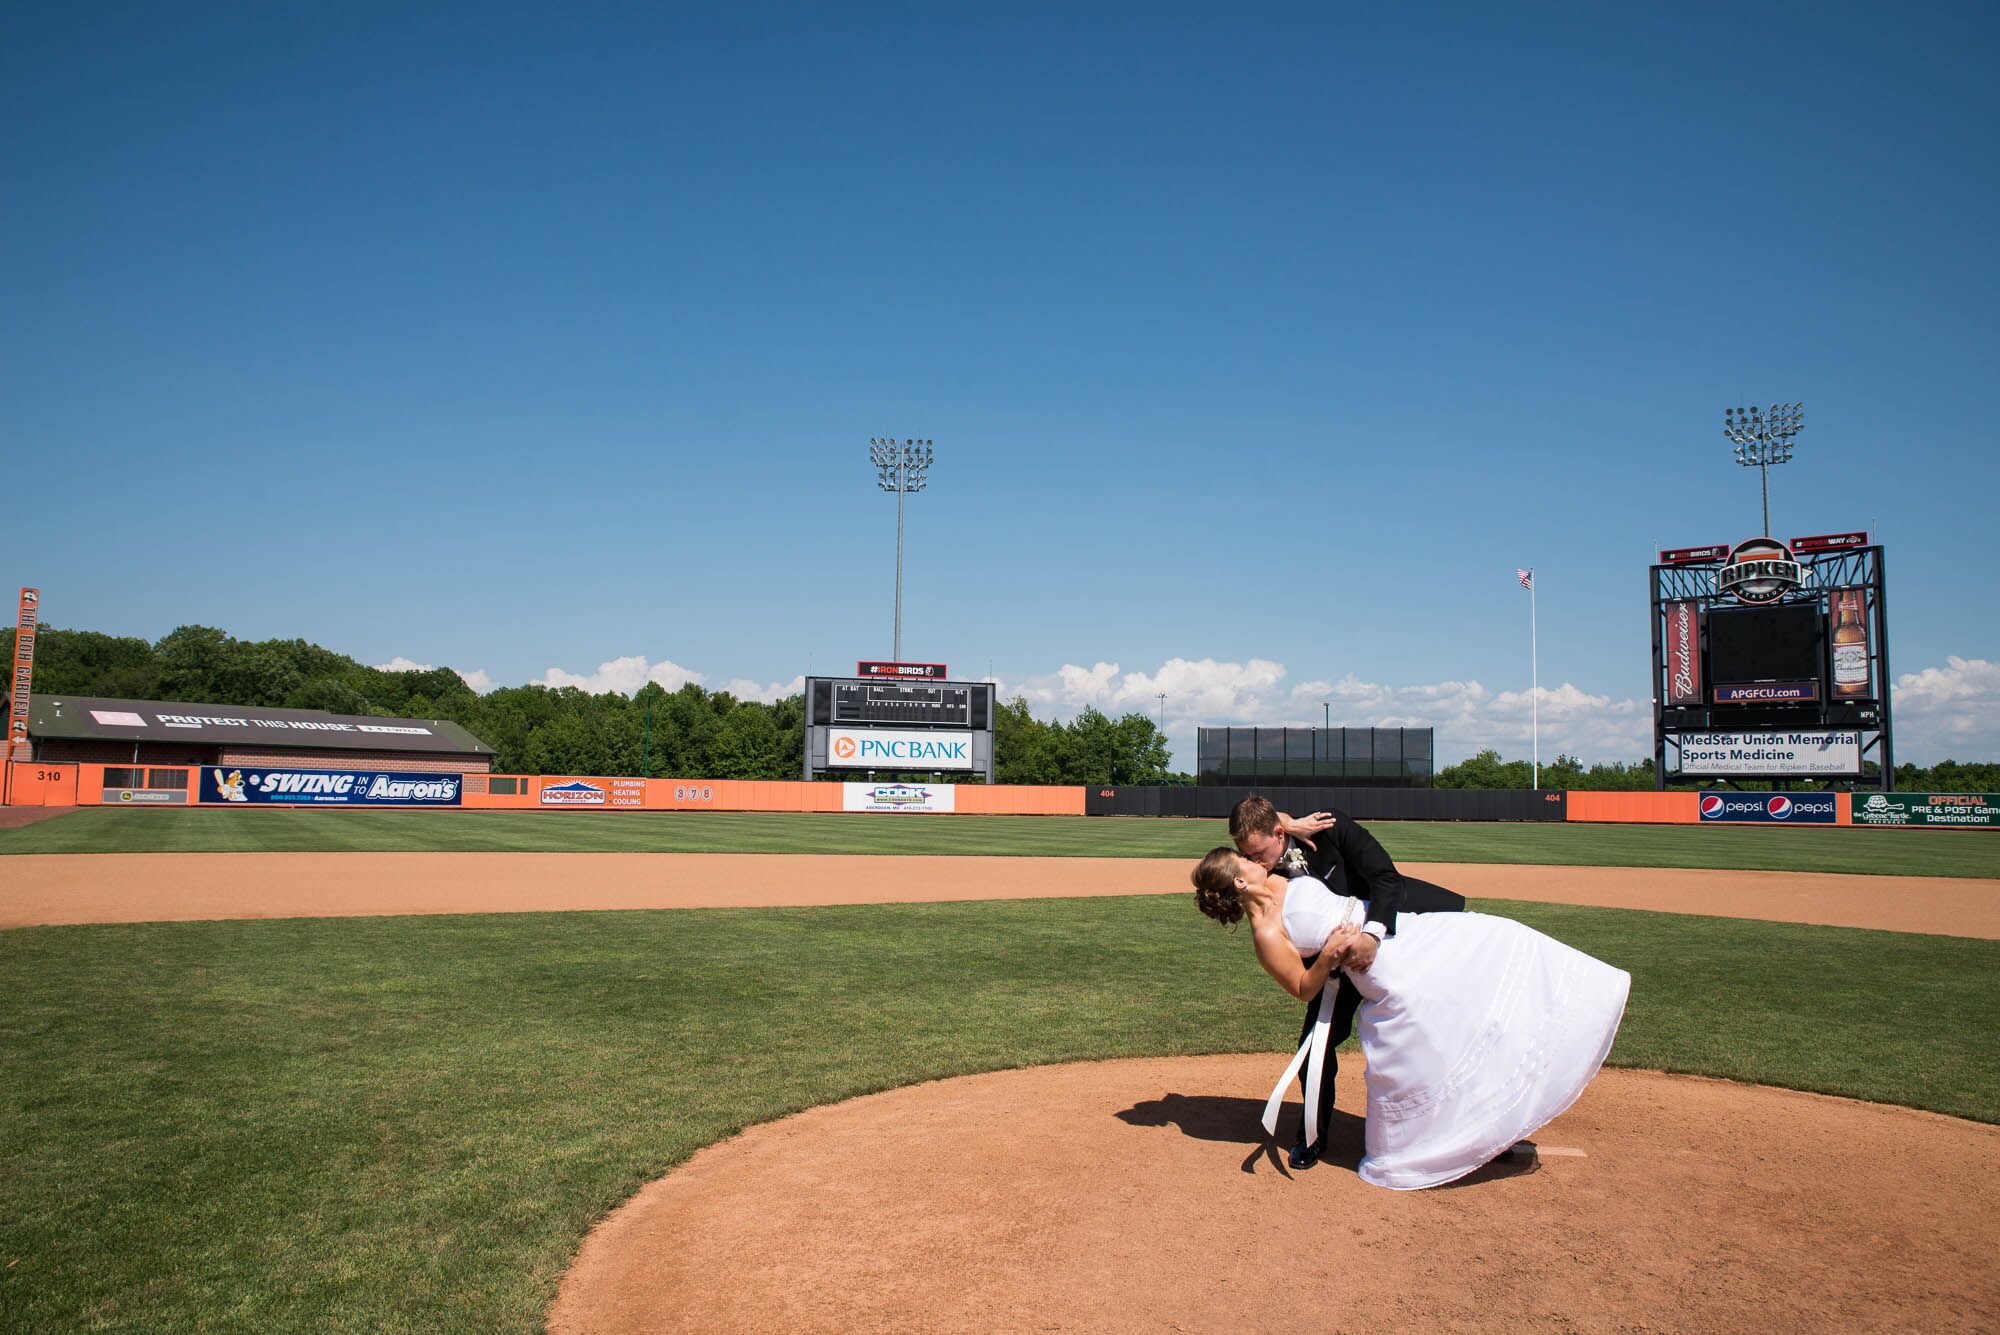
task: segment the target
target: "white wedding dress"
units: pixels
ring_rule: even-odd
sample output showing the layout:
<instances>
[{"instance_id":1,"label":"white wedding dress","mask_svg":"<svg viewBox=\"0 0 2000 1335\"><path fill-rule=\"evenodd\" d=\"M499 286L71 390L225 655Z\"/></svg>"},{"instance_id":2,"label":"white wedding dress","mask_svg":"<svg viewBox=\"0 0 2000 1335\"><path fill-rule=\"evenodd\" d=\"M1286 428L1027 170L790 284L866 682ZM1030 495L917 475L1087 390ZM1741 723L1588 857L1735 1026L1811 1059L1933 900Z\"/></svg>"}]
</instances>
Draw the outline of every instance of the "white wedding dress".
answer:
<instances>
[{"instance_id":1,"label":"white wedding dress","mask_svg":"<svg viewBox=\"0 0 2000 1335\"><path fill-rule=\"evenodd\" d=\"M1365 1153L1358 1175L1374 1185L1403 1190L1441 1185L1472 1172L1568 1109L1596 1074L1613 1044L1629 991L1630 975L1512 920L1470 912L1399 914L1395 935L1382 942L1370 970L1349 973L1362 996L1356 1021L1366 1065ZM1315 956L1336 925L1365 922L1366 902L1334 894L1316 878L1291 879L1282 911L1287 934L1303 956ZM1319 1083L1337 979L1322 992L1314 1028L1269 1099L1264 1126L1273 1135L1284 1094L1303 1066L1307 1070L1306 1139L1315 1141Z\"/></svg>"}]
</instances>

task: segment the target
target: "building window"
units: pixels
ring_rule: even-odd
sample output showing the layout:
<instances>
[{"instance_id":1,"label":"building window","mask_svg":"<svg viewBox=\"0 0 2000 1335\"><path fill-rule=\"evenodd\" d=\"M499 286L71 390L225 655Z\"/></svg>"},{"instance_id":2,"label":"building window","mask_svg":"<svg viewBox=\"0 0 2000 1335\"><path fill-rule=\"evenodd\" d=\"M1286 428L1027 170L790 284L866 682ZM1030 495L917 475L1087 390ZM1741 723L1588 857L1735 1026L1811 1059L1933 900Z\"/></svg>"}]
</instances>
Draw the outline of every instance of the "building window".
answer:
<instances>
[{"instance_id":1,"label":"building window","mask_svg":"<svg viewBox=\"0 0 2000 1335\"><path fill-rule=\"evenodd\" d=\"M490 793L494 795L518 795L522 793L524 780L518 777L491 777L488 781Z\"/></svg>"},{"instance_id":2,"label":"building window","mask_svg":"<svg viewBox=\"0 0 2000 1335\"><path fill-rule=\"evenodd\" d=\"M154 789L186 789L188 785L188 769L152 769L148 771L149 777L148 786Z\"/></svg>"},{"instance_id":3,"label":"building window","mask_svg":"<svg viewBox=\"0 0 2000 1335\"><path fill-rule=\"evenodd\" d=\"M103 785L108 788L146 788L146 770L137 768L119 768L107 767L104 772Z\"/></svg>"}]
</instances>

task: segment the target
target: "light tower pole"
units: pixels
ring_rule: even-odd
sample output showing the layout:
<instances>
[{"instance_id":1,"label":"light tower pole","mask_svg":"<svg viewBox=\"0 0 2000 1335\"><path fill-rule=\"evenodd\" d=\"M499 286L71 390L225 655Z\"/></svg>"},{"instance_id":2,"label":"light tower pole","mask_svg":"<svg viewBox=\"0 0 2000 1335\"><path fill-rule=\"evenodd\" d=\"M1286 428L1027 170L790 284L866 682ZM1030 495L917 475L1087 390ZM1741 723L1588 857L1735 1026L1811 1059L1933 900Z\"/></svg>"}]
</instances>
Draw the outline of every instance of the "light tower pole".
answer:
<instances>
[{"instance_id":1,"label":"light tower pole","mask_svg":"<svg viewBox=\"0 0 2000 1335\"><path fill-rule=\"evenodd\" d=\"M904 495L923 491L927 483L927 472L933 460L933 441L926 439L906 439L899 444L892 438L870 438L870 460L878 473L878 485L881 490L896 493L898 502L894 640L893 660L901 663L901 626Z\"/></svg>"},{"instance_id":2,"label":"light tower pole","mask_svg":"<svg viewBox=\"0 0 2000 1335\"><path fill-rule=\"evenodd\" d=\"M1762 536L1771 537L1769 512L1768 467L1789 461L1791 457L1791 440L1803 427L1802 403L1775 404L1765 411L1754 405L1746 411L1741 407L1725 409L1724 435L1735 447L1735 458L1739 465L1760 467L1762 480L1763 506Z\"/></svg>"}]
</instances>

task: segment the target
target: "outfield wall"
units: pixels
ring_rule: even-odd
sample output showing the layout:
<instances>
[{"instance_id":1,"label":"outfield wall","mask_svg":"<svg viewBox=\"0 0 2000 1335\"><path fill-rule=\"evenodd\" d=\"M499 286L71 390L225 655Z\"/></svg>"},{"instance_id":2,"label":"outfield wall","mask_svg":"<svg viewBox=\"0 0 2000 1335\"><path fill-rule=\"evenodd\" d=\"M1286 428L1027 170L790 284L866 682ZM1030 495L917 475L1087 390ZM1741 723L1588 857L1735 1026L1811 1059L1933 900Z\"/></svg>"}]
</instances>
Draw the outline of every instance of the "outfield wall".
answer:
<instances>
[{"instance_id":1,"label":"outfield wall","mask_svg":"<svg viewBox=\"0 0 2000 1335\"><path fill-rule=\"evenodd\" d=\"M785 812L886 812L1082 816L1085 790L1071 786L1027 786L866 784L832 782L651 779L592 776L440 775L365 768L353 771L298 771L307 780L348 773L421 783L428 800L352 800L347 793L260 794L253 783L235 799L220 799L218 784L227 777L259 774L257 767L159 766L69 762L52 764L14 764L6 777L9 806L106 806L409 806L496 810L711 810ZM448 795L439 794L440 780L455 783Z\"/></svg>"},{"instance_id":2,"label":"outfield wall","mask_svg":"<svg viewBox=\"0 0 2000 1335\"><path fill-rule=\"evenodd\" d=\"M1332 809L1364 821L1405 820L1442 820L1558 822L1565 819L1565 794L1557 790L1497 790L1365 787L1204 785L1198 786L1094 787L1084 790L1086 815L1226 818L1239 800L1256 792L1265 796L1282 811L1293 813Z\"/></svg>"},{"instance_id":3,"label":"outfield wall","mask_svg":"<svg viewBox=\"0 0 2000 1335\"><path fill-rule=\"evenodd\" d=\"M1096 787L649 779L595 776L449 775L379 770L335 771L125 764L0 762L8 806L222 806L245 805L524 810L818 812L1222 818L1249 789L1229 787ZM1428 820L1543 822L2000 828L2000 795L1917 793L1600 792L1543 790L1277 788L1261 790L1283 810L1302 812L1330 808L1367 821ZM346 774L351 791L325 792L306 787ZM273 773L302 786L260 789L258 781Z\"/></svg>"},{"instance_id":4,"label":"outfield wall","mask_svg":"<svg viewBox=\"0 0 2000 1335\"><path fill-rule=\"evenodd\" d=\"M591 776L493 776L469 779L462 805L475 809L717 810L783 812L899 811L926 814L1084 815L1084 789L1066 786L1012 786L965 784L869 784L830 782L610 778Z\"/></svg>"},{"instance_id":5,"label":"outfield wall","mask_svg":"<svg viewBox=\"0 0 2000 1335\"><path fill-rule=\"evenodd\" d=\"M1699 822L1699 794L1691 792L1663 792L1641 791L1599 792L1573 791L1568 794L1567 820L1580 822L1693 824Z\"/></svg>"}]
</instances>

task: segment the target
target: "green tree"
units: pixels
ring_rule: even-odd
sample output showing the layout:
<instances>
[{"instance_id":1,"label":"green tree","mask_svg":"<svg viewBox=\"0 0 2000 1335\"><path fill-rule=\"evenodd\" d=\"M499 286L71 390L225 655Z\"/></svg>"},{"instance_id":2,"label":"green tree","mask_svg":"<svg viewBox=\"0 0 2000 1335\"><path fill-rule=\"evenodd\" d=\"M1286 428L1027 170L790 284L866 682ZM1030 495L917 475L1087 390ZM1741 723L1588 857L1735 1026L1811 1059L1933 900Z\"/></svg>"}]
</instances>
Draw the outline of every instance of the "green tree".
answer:
<instances>
[{"instance_id":1,"label":"green tree","mask_svg":"<svg viewBox=\"0 0 2000 1335\"><path fill-rule=\"evenodd\" d=\"M790 757L789 767L782 749L782 737L769 708L755 703L739 705L723 717L712 738L710 746L711 777L726 779L768 779L791 776L786 772L797 773L798 757Z\"/></svg>"},{"instance_id":2,"label":"green tree","mask_svg":"<svg viewBox=\"0 0 2000 1335\"><path fill-rule=\"evenodd\" d=\"M165 698L176 701L208 703L248 703L230 698L223 684L231 672L238 652L238 643L219 629L196 625L177 627L154 645L160 671L160 688Z\"/></svg>"},{"instance_id":3,"label":"green tree","mask_svg":"<svg viewBox=\"0 0 2000 1335\"><path fill-rule=\"evenodd\" d=\"M315 709L337 714L362 715L371 712L367 698L339 677L323 676L302 682L283 702L286 708Z\"/></svg>"},{"instance_id":4,"label":"green tree","mask_svg":"<svg viewBox=\"0 0 2000 1335\"><path fill-rule=\"evenodd\" d=\"M1004 784L1034 785L1064 782L1061 755L1061 742L1052 726L1034 719L1024 698L1018 696L995 706L995 772L997 781Z\"/></svg>"},{"instance_id":5,"label":"green tree","mask_svg":"<svg viewBox=\"0 0 2000 1335\"><path fill-rule=\"evenodd\" d=\"M92 631L64 630L43 625L37 634L32 690L43 693L143 699L152 698L159 688L159 668L151 644L137 637L116 637ZM0 652L11 661L14 631L7 630Z\"/></svg>"},{"instance_id":6,"label":"green tree","mask_svg":"<svg viewBox=\"0 0 2000 1335\"><path fill-rule=\"evenodd\" d=\"M1436 772L1433 782L1434 787L1477 789L1527 789L1530 785L1530 763L1526 761L1503 761L1496 749L1484 748L1467 760Z\"/></svg>"},{"instance_id":7,"label":"green tree","mask_svg":"<svg viewBox=\"0 0 2000 1335\"><path fill-rule=\"evenodd\" d=\"M1579 758L1568 754L1559 754L1555 761L1542 767L1539 774L1539 786L1544 789L1574 789L1582 787L1585 772Z\"/></svg>"}]
</instances>

